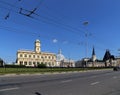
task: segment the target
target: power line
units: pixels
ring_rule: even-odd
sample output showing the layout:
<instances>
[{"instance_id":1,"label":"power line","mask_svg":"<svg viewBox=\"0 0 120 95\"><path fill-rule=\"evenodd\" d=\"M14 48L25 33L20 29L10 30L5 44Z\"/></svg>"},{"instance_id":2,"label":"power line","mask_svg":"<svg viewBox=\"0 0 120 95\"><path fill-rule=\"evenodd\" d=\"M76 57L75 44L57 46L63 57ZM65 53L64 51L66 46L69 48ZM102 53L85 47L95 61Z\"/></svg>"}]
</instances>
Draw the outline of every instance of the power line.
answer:
<instances>
[{"instance_id":1,"label":"power line","mask_svg":"<svg viewBox=\"0 0 120 95\"><path fill-rule=\"evenodd\" d=\"M29 35L34 36L36 35L37 37L41 37L47 40L51 40L51 42L54 38L55 40L55 37L52 37L44 35L39 33L33 32L31 32L20 30L10 27L0 26L0 29L10 31L8 32L20 33L21 35L25 35L26 32L28 36ZM62 39L58 41L61 43L62 43L66 40L63 39L62 41ZM76 43L68 41L69 42L71 42L68 44L71 44L74 45L72 44L77 45Z\"/></svg>"},{"instance_id":2,"label":"power line","mask_svg":"<svg viewBox=\"0 0 120 95\"><path fill-rule=\"evenodd\" d=\"M30 32L25 31L21 30L23 31L19 30L18 30L14 28L2 26L0 26L0 29L6 30L10 32L14 32L19 33L23 35L23 32L25 34L26 33L32 36L36 36L35 35L38 37L41 37L47 40L51 40L51 41L56 37L52 37L48 36L50 37L44 35L38 34L40 33ZM67 42L72 45L76 45L79 46L79 42L77 42L75 43L68 40ZM98 50L99 49L103 51L103 50L107 50L99 47L98 48L95 44L95 48L96 46ZM66 40L62 39L64 40L59 40L60 43L62 43ZM83 46L83 45L82 44L82 46ZM90 45L89 44L89 46L90 46Z\"/></svg>"},{"instance_id":3,"label":"power line","mask_svg":"<svg viewBox=\"0 0 120 95\"><path fill-rule=\"evenodd\" d=\"M40 15L39 14L39 18L34 18L36 17L32 18L38 22L43 22L47 24L53 25L61 28L70 32L79 34L80 32L83 33L85 32L81 32L81 30L77 28L71 26L58 21L59 20L57 20L52 17L53 18L48 17L50 18ZM14 7L18 9L21 7L13 6L13 4L10 4L6 2L6 3L3 1L4 3L8 5L12 7ZM14 9L10 9L14 12L16 12L12 10ZM38 5L39 7L41 6L39 5ZM16 13L18 13L17 11ZM84 31L83 29L82 31ZM1 1L0 0L0 2L1 2ZM41 18L43 19L40 19Z\"/></svg>"},{"instance_id":4,"label":"power line","mask_svg":"<svg viewBox=\"0 0 120 95\"><path fill-rule=\"evenodd\" d=\"M80 32L83 33L80 31L84 31L81 29L81 30L73 27L69 25L67 25L63 23L59 22L59 21L52 18L45 17L41 15L39 15L40 17L41 18L45 20L41 22L43 22L47 24L49 24L49 23L58 27L59 27L66 29L67 31L71 31L71 32L79 34ZM37 19L37 22L39 20L40 21L42 19L32 17L35 19ZM41 6L39 5L43 2L42 0L36 8L39 7ZM4 3L11 6L13 5L5 2ZM19 7L15 6L12 7L18 8L21 9ZM23 10L25 10L24 8ZM18 12L17 11L17 13L18 13ZM49 21L51 22L48 22ZM62 26L60 26L60 25L61 25ZM81 35L80 34L80 36L81 36Z\"/></svg>"},{"instance_id":5,"label":"power line","mask_svg":"<svg viewBox=\"0 0 120 95\"><path fill-rule=\"evenodd\" d=\"M10 14L12 10L12 8L15 7L18 1L20 2L22 0L17 0L13 5L13 6L12 5L9 11L5 17L4 18L6 21L10 16Z\"/></svg>"},{"instance_id":6,"label":"power line","mask_svg":"<svg viewBox=\"0 0 120 95\"><path fill-rule=\"evenodd\" d=\"M19 7L15 6L17 5L11 4L9 3L4 1L0 1L0 3L4 4L5 5L9 5L7 6L13 7L19 9ZM16 0L15 4L17 2ZM20 0L18 0L18 1L19 1Z\"/></svg>"}]
</instances>

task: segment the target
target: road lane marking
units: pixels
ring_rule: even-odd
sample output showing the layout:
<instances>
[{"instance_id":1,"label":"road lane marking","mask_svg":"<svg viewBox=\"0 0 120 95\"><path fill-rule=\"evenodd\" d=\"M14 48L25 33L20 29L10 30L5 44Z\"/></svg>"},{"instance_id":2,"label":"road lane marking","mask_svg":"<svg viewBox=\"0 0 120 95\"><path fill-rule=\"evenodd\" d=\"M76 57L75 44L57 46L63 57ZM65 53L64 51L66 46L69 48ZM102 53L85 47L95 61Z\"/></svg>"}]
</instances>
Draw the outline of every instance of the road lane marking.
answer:
<instances>
[{"instance_id":1,"label":"road lane marking","mask_svg":"<svg viewBox=\"0 0 120 95\"><path fill-rule=\"evenodd\" d=\"M7 91L19 89L19 87L14 87L16 88L12 88L0 89L0 92L5 91Z\"/></svg>"},{"instance_id":2,"label":"road lane marking","mask_svg":"<svg viewBox=\"0 0 120 95\"><path fill-rule=\"evenodd\" d=\"M61 83L65 83L73 81L71 80L63 80L65 81L61 81Z\"/></svg>"},{"instance_id":3,"label":"road lane marking","mask_svg":"<svg viewBox=\"0 0 120 95\"><path fill-rule=\"evenodd\" d=\"M101 83L99 82L94 82L89 85L95 85Z\"/></svg>"}]
</instances>

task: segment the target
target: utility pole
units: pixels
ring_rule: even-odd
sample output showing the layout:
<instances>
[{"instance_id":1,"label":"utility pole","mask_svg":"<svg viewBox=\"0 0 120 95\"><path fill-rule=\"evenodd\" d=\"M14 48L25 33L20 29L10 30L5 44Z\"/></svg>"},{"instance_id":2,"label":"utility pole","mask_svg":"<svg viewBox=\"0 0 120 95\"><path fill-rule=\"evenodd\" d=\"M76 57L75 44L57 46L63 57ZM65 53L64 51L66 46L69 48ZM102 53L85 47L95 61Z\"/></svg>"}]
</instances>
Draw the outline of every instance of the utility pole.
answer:
<instances>
[{"instance_id":1,"label":"utility pole","mask_svg":"<svg viewBox=\"0 0 120 95\"><path fill-rule=\"evenodd\" d=\"M86 47L86 57L87 59L88 49L88 31L86 30L85 32L86 44L85 43ZM87 26L88 25L88 21L86 21L82 23L84 24L82 25Z\"/></svg>"},{"instance_id":2,"label":"utility pole","mask_svg":"<svg viewBox=\"0 0 120 95\"><path fill-rule=\"evenodd\" d=\"M87 64L88 58L87 60L88 54L88 32L89 31L85 30L85 35L86 41L85 46L86 44L86 49L85 53L86 51L86 55L85 62L86 62L85 67ZM89 24L88 21L86 21L82 23L84 24L82 25L87 26Z\"/></svg>"}]
</instances>

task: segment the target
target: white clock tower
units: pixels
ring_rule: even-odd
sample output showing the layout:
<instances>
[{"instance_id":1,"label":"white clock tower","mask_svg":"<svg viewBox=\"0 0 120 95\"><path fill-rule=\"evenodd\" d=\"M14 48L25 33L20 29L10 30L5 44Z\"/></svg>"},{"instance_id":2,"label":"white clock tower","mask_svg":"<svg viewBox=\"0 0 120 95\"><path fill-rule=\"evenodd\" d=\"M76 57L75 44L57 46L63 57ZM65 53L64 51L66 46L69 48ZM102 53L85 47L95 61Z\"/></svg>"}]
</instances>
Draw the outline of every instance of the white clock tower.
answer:
<instances>
[{"instance_id":1,"label":"white clock tower","mask_svg":"<svg viewBox=\"0 0 120 95\"><path fill-rule=\"evenodd\" d=\"M35 42L35 51L36 53L40 53L41 52L41 48L40 41L37 39Z\"/></svg>"}]
</instances>

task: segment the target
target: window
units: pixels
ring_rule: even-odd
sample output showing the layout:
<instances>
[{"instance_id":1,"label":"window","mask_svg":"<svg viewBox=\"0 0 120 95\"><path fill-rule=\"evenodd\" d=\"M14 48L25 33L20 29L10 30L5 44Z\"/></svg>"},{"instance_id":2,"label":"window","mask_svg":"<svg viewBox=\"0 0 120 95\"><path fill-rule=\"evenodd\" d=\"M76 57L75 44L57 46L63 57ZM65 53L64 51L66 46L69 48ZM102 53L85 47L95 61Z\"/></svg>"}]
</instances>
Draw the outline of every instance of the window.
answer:
<instances>
[{"instance_id":1,"label":"window","mask_svg":"<svg viewBox=\"0 0 120 95\"><path fill-rule=\"evenodd\" d=\"M34 65L36 65L36 62L33 62Z\"/></svg>"},{"instance_id":2,"label":"window","mask_svg":"<svg viewBox=\"0 0 120 95\"><path fill-rule=\"evenodd\" d=\"M39 58L39 55L36 57Z\"/></svg>"},{"instance_id":3,"label":"window","mask_svg":"<svg viewBox=\"0 0 120 95\"><path fill-rule=\"evenodd\" d=\"M25 54L24 57L27 57L27 54Z\"/></svg>"},{"instance_id":4,"label":"window","mask_svg":"<svg viewBox=\"0 0 120 95\"><path fill-rule=\"evenodd\" d=\"M41 64L39 63L41 62L37 62L37 65Z\"/></svg>"},{"instance_id":5,"label":"window","mask_svg":"<svg viewBox=\"0 0 120 95\"><path fill-rule=\"evenodd\" d=\"M33 55L33 58L35 58L35 55Z\"/></svg>"},{"instance_id":6,"label":"window","mask_svg":"<svg viewBox=\"0 0 120 95\"><path fill-rule=\"evenodd\" d=\"M29 55L29 58L31 58L31 55Z\"/></svg>"},{"instance_id":7,"label":"window","mask_svg":"<svg viewBox=\"0 0 120 95\"><path fill-rule=\"evenodd\" d=\"M54 59L53 55L52 58L53 59Z\"/></svg>"},{"instance_id":8,"label":"window","mask_svg":"<svg viewBox=\"0 0 120 95\"><path fill-rule=\"evenodd\" d=\"M20 53L20 57L23 57L22 53L21 55Z\"/></svg>"},{"instance_id":9,"label":"window","mask_svg":"<svg viewBox=\"0 0 120 95\"><path fill-rule=\"evenodd\" d=\"M23 65L23 61L20 61L20 65Z\"/></svg>"},{"instance_id":10,"label":"window","mask_svg":"<svg viewBox=\"0 0 120 95\"><path fill-rule=\"evenodd\" d=\"M47 59L47 56L44 57Z\"/></svg>"},{"instance_id":11,"label":"window","mask_svg":"<svg viewBox=\"0 0 120 95\"><path fill-rule=\"evenodd\" d=\"M27 62L25 60L24 65L27 65Z\"/></svg>"},{"instance_id":12,"label":"window","mask_svg":"<svg viewBox=\"0 0 120 95\"><path fill-rule=\"evenodd\" d=\"M32 65L32 63L33 62L29 61L29 65Z\"/></svg>"}]
</instances>

